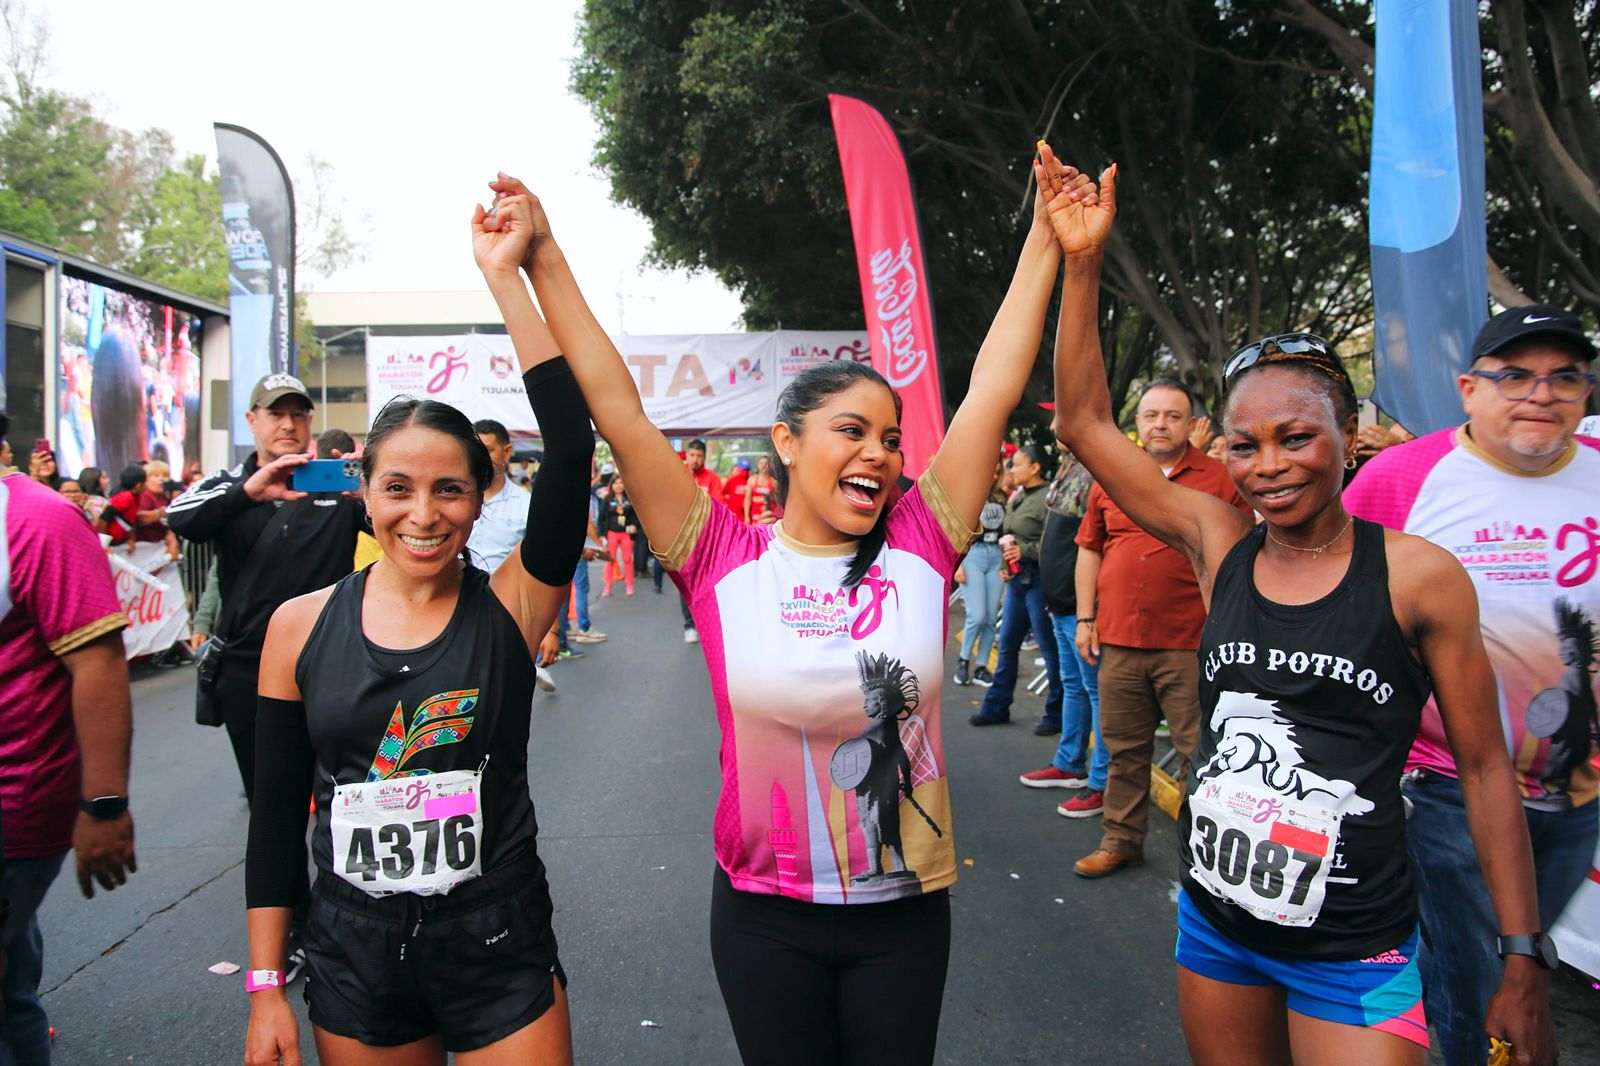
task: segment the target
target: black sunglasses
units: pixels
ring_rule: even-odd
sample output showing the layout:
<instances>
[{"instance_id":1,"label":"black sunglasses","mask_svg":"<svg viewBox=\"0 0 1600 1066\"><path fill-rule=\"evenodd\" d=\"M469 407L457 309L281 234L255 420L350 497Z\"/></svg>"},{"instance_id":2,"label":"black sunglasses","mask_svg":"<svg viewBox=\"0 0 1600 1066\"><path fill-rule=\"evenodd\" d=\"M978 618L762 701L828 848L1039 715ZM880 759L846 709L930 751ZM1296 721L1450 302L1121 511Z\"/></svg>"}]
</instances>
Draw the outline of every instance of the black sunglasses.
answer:
<instances>
[{"instance_id":1,"label":"black sunglasses","mask_svg":"<svg viewBox=\"0 0 1600 1066\"><path fill-rule=\"evenodd\" d=\"M1267 337L1239 349L1231 356L1225 365L1223 375L1224 385L1243 372L1259 364L1292 361L1308 364L1348 385L1351 381L1342 362L1327 341L1315 334L1298 332Z\"/></svg>"}]
</instances>

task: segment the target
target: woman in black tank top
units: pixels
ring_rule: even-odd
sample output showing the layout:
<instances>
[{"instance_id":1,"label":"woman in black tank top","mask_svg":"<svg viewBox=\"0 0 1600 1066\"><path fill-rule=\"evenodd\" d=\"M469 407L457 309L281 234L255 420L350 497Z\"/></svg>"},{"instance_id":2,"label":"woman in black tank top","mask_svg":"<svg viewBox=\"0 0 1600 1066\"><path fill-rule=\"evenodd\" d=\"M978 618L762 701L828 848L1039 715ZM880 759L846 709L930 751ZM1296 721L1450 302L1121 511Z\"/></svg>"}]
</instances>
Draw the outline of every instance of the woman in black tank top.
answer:
<instances>
[{"instance_id":1,"label":"woman in black tank top","mask_svg":"<svg viewBox=\"0 0 1600 1066\"><path fill-rule=\"evenodd\" d=\"M525 539L491 576L467 563L466 545L494 472L489 453L464 414L442 403L401 398L383 409L367 435L361 492L383 557L332 587L285 603L272 618L261 664L257 787L247 855L246 888L251 947L251 1013L245 1060L249 1066L298 1061L298 1027L281 986L291 917L305 898L305 805L313 783L316 812L311 851L317 874L303 928L309 1010L320 1060L329 1066L382 1060L443 1066L448 1053L470 1053L476 1063L571 1063L570 1028L526 768L535 658L555 623L583 544L592 440L583 396L530 298L519 270L533 235L525 198L509 198L492 217L479 208L473 222L473 250L508 325L537 422L550 439L533 485ZM285 500L299 495L289 488L290 463L277 490Z\"/></svg>"},{"instance_id":2,"label":"woman in black tank top","mask_svg":"<svg viewBox=\"0 0 1600 1066\"><path fill-rule=\"evenodd\" d=\"M1257 526L1223 501L1171 482L1114 424L1097 331L1098 269L1115 212L1115 166L1103 174L1099 191L1060 192L1055 157L1044 147L1035 175L1056 193L1049 207L1067 265L1055 366L1055 433L1136 523L1191 559L1210 609L1200 648L1203 725L1179 825L1185 897L1216 932L1238 948L1311 972L1317 963L1382 959L1417 928L1415 889L1406 854L1399 777L1431 685L1451 735L1476 841L1494 844L1479 854L1504 935L1539 929L1527 832L1499 725L1493 675L1479 635L1476 598L1468 577L1451 555L1423 540L1352 519L1341 504L1342 477L1355 445L1357 422L1354 388L1331 346L1308 333L1269 338L1238 351L1225 368L1223 417L1229 474L1262 520ZM1261 1063L1306 1060L1420 1064L1425 1047L1387 1030L1287 1010L1289 980L1228 983L1179 966L1180 1006L1190 1053L1198 1063ZM1512 1042L1521 1063L1553 1061L1545 972L1524 956L1512 955L1485 1029Z\"/></svg>"}]
</instances>

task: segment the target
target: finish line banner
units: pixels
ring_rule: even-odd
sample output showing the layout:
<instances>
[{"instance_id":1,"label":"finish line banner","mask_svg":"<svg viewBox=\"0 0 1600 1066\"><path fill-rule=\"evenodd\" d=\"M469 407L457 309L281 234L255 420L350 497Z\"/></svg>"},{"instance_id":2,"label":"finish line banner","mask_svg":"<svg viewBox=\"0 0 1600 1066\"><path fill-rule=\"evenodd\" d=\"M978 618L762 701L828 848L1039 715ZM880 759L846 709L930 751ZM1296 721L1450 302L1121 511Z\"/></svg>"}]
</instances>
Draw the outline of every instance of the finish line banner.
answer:
<instances>
[{"instance_id":1,"label":"finish line banner","mask_svg":"<svg viewBox=\"0 0 1600 1066\"><path fill-rule=\"evenodd\" d=\"M839 358L868 363L870 350L866 333L837 331L778 331L765 333L656 336L624 335L613 339L634 377L648 418L669 436L763 434L771 430L778 394L803 368ZM401 396L434 399L456 407L474 421L491 417L513 432L539 432L526 397L511 340L503 333L413 337L371 336L366 339L369 421L390 401Z\"/></svg>"}]
</instances>

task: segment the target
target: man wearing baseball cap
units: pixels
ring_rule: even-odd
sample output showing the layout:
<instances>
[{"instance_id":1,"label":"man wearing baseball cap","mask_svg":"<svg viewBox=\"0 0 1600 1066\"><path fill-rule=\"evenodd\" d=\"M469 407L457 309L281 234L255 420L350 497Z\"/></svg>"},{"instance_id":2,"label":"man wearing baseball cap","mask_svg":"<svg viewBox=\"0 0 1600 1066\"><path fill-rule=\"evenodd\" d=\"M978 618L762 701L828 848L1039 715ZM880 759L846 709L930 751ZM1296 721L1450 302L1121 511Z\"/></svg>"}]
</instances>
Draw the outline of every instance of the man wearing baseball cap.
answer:
<instances>
[{"instance_id":1,"label":"man wearing baseball cap","mask_svg":"<svg viewBox=\"0 0 1600 1066\"><path fill-rule=\"evenodd\" d=\"M1343 495L1350 513L1427 539L1456 555L1477 586L1482 636L1490 655L1533 846L1541 931L1499 929L1470 837L1457 771L1436 706L1429 701L1402 786L1415 811L1408 826L1408 850L1418 870L1426 946L1421 958L1427 1010L1447 1064L1481 1063L1487 1055L1484 1020L1505 965L1553 969L1556 957L1546 935L1589 872L1600 828L1595 766L1596 708L1593 678L1600 614L1600 441L1575 434L1594 386L1594 346L1578 316L1554 305L1530 305L1501 312L1481 328L1459 383L1467 423L1386 449L1367 462Z\"/></svg>"},{"instance_id":2,"label":"man wearing baseball cap","mask_svg":"<svg viewBox=\"0 0 1600 1066\"><path fill-rule=\"evenodd\" d=\"M221 665L210 704L215 713L203 713L202 724L226 726L248 802L254 793L256 693L261 650L272 613L285 601L332 584L350 572L358 533L363 525L363 504L356 498L325 494L313 496L292 489L294 470L312 459L310 425L313 402L303 383L292 375L274 372L254 384L246 417L257 449L241 464L197 482L167 508L167 525L183 539L215 545L220 563L221 604L212 636L222 642Z\"/></svg>"}]
</instances>

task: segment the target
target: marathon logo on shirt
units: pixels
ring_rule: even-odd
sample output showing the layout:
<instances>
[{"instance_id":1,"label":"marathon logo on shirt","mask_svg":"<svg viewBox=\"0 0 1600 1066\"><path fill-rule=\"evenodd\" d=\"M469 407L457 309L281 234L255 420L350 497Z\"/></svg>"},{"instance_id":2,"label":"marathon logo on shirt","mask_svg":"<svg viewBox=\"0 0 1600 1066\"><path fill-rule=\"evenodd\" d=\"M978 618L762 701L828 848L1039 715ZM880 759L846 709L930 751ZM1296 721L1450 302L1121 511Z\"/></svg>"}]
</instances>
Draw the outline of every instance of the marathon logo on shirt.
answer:
<instances>
[{"instance_id":1,"label":"marathon logo on shirt","mask_svg":"<svg viewBox=\"0 0 1600 1066\"><path fill-rule=\"evenodd\" d=\"M1310 674L1342 682L1372 696L1375 703L1384 704L1392 697L1394 690L1390 684L1382 682L1376 671L1369 668L1359 668L1352 660L1336 655L1298 651L1287 652L1276 648L1266 648L1262 657L1254 643L1241 641L1221 644L1207 654L1205 664L1206 681L1212 681L1224 666L1234 665L1249 666L1261 664L1268 671L1284 671L1298 675Z\"/></svg>"},{"instance_id":2,"label":"marathon logo on shirt","mask_svg":"<svg viewBox=\"0 0 1600 1066\"><path fill-rule=\"evenodd\" d=\"M1600 564L1600 520L1591 515L1580 522L1562 524L1552 537L1542 526L1499 520L1473 532L1472 544L1452 546L1452 552L1473 578L1488 583L1532 583L1539 586L1575 587L1593 579Z\"/></svg>"},{"instance_id":3,"label":"marathon logo on shirt","mask_svg":"<svg viewBox=\"0 0 1600 1066\"><path fill-rule=\"evenodd\" d=\"M899 597L896 582L884 577L880 566L873 565L855 588L830 590L806 586L794 586L790 598L779 604L780 617L784 625L803 638L828 637L845 634L856 640L865 639L878 629L883 620L885 607L892 592L897 608ZM851 611L858 611L855 620L851 621Z\"/></svg>"}]
</instances>

